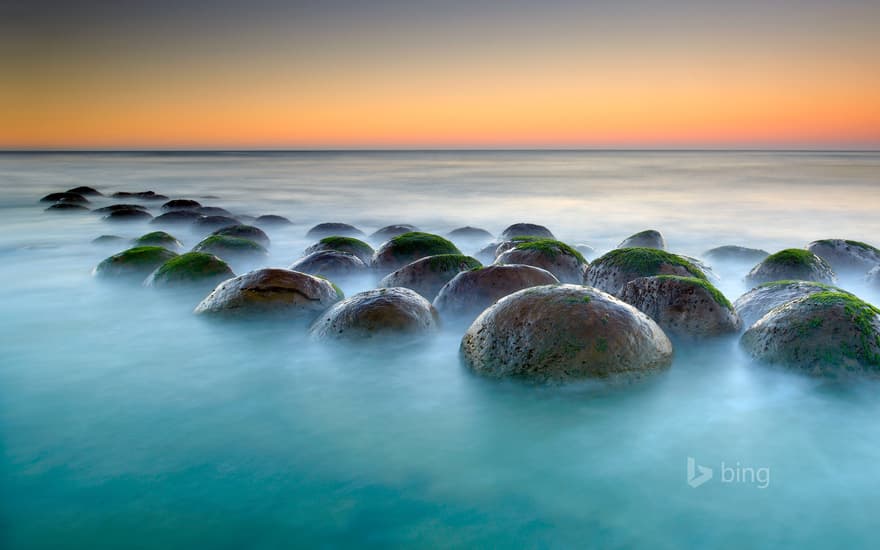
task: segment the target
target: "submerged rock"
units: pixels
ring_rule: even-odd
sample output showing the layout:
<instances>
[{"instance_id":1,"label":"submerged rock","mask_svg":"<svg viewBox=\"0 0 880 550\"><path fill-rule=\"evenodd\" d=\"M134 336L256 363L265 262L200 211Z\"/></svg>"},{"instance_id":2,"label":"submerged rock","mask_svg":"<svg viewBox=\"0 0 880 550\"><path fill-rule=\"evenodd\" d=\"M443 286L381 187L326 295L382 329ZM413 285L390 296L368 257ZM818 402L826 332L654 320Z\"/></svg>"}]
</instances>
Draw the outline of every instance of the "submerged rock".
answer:
<instances>
[{"instance_id":1,"label":"submerged rock","mask_svg":"<svg viewBox=\"0 0 880 550\"><path fill-rule=\"evenodd\" d=\"M747 330L741 340L742 346L755 358L769 363L782 365L815 375L839 376L849 374L880 374L880 310L848 293L827 291L808 295L786 303L770 311Z\"/></svg>"},{"instance_id":2,"label":"submerged rock","mask_svg":"<svg viewBox=\"0 0 880 550\"><path fill-rule=\"evenodd\" d=\"M396 270L412 262L425 257L447 254L461 254L460 250L452 243L444 238L437 235L420 232L410 232L395 237L385 243L375 252L372 263L374 267L382 274L386 274Z\"/></svg>"},{"instance_id":3,"label":"submerged rock","mask_svg":"<svg viewBox=\"0 0 880 550\"><path fill-rule=\"evenodd\" d=\"M762 317L771 310L786 303L811 294L830 291L845 292L835 287L817 282L788 280L764 283L750 290L738 298L733 305L743 322L743 326L748 327Z\"/></svg>"},{"instance_id":4,"label":"submerged rock","mask_svg":"<svg viewBox=\"0 0 880 550\"><path fill-rule=\"evenodd\" d=\"M499 255L495 261L496 265L522 264L541 268L550 272L562 283L582 284L588 264L580 252L562 242L550 239L537 239L529 241L516 243L512 248Z\"/></svg>"},{"instance_id":5,"label":"submerged rock","mask_svg":"<svg viewBox=\"0 0 880 550\"><path fill-rule=\"evenodd\" d=\"M517 292L502 299L481 314L465 333L461 343L461 355L466 366L479 374L496 378L511 377L542 381L561 381L590 378L604 379L623 376L637 376L669 368L672 358L672 345L660 327L651 319L630 305L593 288L576 285L551 285L531 288Z\"/></svg>"},{"instance_id":6,"label":"submerged rock","mask_svg":"<svg viewBox=\"0 0 880 550\"><path fill-rule=\"evenodd\" d=\"M485 267L459 273L440 289L433 303L443 317L463 319L469 322L481 312L505 296L529 287L559 283L558 279L549 272L540 268L524 265L491 265Z\"/></svg>"},{"instance_id":7,"label":"submerged rock","mask_svg":"<svg viewBox=\"0 0 880 550\"><path fill-rule=\"evenodd\" d=\"M369 272L368 266L355 255L335 250L324 250L311 253L293 263L289 268L292 270L323 277L333 280L365 275Z\"/></svg>"},{"instance_id":8,"label":"submerged rock","mask_svg":"<svg viewBox=\"0 0 880 550\"><path fill-rule=\"evenodd\" d=\"M199 242L192 250L196 252L203 252L216 255L227 261L241 259L261 259L268 256L268 251L262 246L255 242L248 239L223 235L212 235Z\"/></svg>"},{"instance_id":9,"label":"submerged rock","mask_svg":"<svg viewBox=\"0 0 880 550\"><path fill-rule=\"evenodd\" d=\"M144 222L154 220L153 216L144 210L138 209L120 209L114 210L102 218L103 221L114 222Z\"/></svg>"},{"instance_id":10,"label":"submerged rock","mask_svg":"<svg viewBox=\"0 0 880 550\"><path fill-rule=\"evenodd\" d=\"M193 229L196 231L209 232L215 232L220 229L240 225L240 221L232 217L211 215L209 216L202 216L194 220L193 225Z\"/></svg>"},{"instance_id":11,"label":"submerged rock","mask_svg":"<svg viewBox=\"0 0 880 550\"><path fill-rule=\"evenodd\" d=\"M157 225L172 226L189 226L202 216L193 210L174 210L160 215L155 218L150 222Z\"/></svg>"},{"instance_id":12,"label":"submerged rock","mask_svg":"<svg viewBox=\"0 0 880 550\"><path fill-rule=\"evenodd\" d=\"M351 225L343 223L333 222L329 222L319 224L313 227L307 232L306 236L312 238L320 238L330 236L347 236L360 238L366 236L362 231Z\"/></svg>"},{"instance_id":13,"label":"submerged rock","mask_svg":"<svg viewBox=\"0 0 880 550\"><path fill-rule=\"evenodd\" d=\"M94 213L101 214L108 214L116 211L133 210L147 211L147 208L141 205L135 204L115 204L99 208L93 210Z\"/></svg>"},{"instance_id":14,"label":"submerged rock","mask_svg":"<svg viewBox=\"0 0 880 550\"><path fill-rule=\"evenodd\" d=\"M471 257L458 254L446 254L442 255L431 256L417 260L391 273L380 281L379 286L386 288L399 287L408 288L416 292L428 300L433 300L442 287L460 272L467 271L481 266L480 262Z\"/></svg>"},{"instance_id":15,"label":"submerged rock","mask_svg":"<svg viewBox=\"0 0 880 550\"><path fill-rule=\"evenodd\" d=\"M43 209L47 212L77 213L91 212L90 209L86 207L79 204L71 203L66 203L60 202Z\"/></svg>"},{"instance_id":16,"label":"submerged rock","mask_svg":"<svg viewBox=\"0 0 880 550\"><path fill-rule=\"evenodd\" d=\"M368 244L358 239L352 237L330 236L322 239L305 250L305 254L328 250L334 250L351 254L356 256L367 265L371 265L374 253L374 249Z\"/></svg>"},{"instance_id":17,"label":"submerged rock","mask_svg":"<svg viewBox=\"0 0 880 550\"><path fill-rule=\"evenodd\" d=\"M494 236L485 229L468 226L457 228L447 233L447 238L454 242L456 241L476 243L490 242L494 240Z\"/></svg>"},{"instance_id":18,"label":"submerged rock","mask_svg":"<svg viewBox=\"0 0 880 550\"><path fill-rule=\"evenodd\" d=\"M648 248L662 250L666 250L666 245L665 240L661 233L657 230L649 229L635 234L625 239L618 245L617 249L628 248Z\"/></svg>"},{"instance_id":19,"label":"submerged rock","mask_svg":"<svg viewBox=\"0 0 880 550\"><path fill-rule=\"evenodd\" d=\"M161 207L163 211L188 210L192 210L200 208L202 205L197 201L189 199L175 199L166 202Z\"/></svg>"},{"instance_id":20,"label":"submerged rock","mask_svg":"<svg viewBox=\"0 0 880 550\"><path fill-rule=\"evenodd\" d=\"M110 197L117 198L135 198L145 200L152 200L156 201L161 200L167 200L170 198L165 195L156 193L150 190L146 191L136 192L129 192L125 191L113 193Z\"/></svg>"},{"instance_id":21,"label":"submerged rock","mask_svg":"<svg viewBox=\"0 0 880 550\"><path fill-rule=\"evenodd\" d=\"M103 194L94 188L87 186L79 186L68 190L65 192L76 194L83 196L103 196Z\"/></svg>"},{"instance_id":22,"label":"submerged rock","mask_svg":"<svg viewBox=\"0 0 880 550\"><path fill-rule=\"evenodd\" d=\"M675 275L706 280L706 275L694 264L681 256L657 249L647 248L621 248L611 251L597 259L590 265L585 278L586 284L613 295L618 295L622 290L625 284L637 278L661 275Z\"/></svg>"},{"instance_id":23,"label":"submerged rock","mask_svg":"<svg viewBox=\"0 0 880 550\"><path fill-rule=\"evenodd\" d=\"M684 277L672 275L663 275L650 277L637 278L625 284L619 298L635 307L653 319L667 334L685 337L708 337L737 332L740 328L741 322L732 305L723 294L707 281L693 277Z\"/></svg>"},{"instance_id":24,"label":"submerged rock","mask_svg":"<svg viewBox=\"0 0 880 550\"><path fill-rule=\"evenodd\" d=\"M222 227L214 231L211 235L222 235L249 239L265 247L270 246L270 240L266 233L257 227L249 225L238 224L229 226Z\"/></svg>"},{"instance_id":25,"label":"submerged rock","mask_svg":"<svg viewBox=\"0 0 880 550\"><path fill-rule=\"evenodd\" d=\"M266 268L252 271L219 284L195 309L196 314L215 316L277 317L308 322L343 297L341 290L326 279L285 269L273 268Z\"/></svg>"},{"instance_id":26,"label":"submerged rock","mask_svg":"<svg viewBox=\"0 0 880 550\"><path fill-rule=\"evenodd\" d=\"M753 268L746 277L746 282L753 285L767 282L783 280L804 280L832 284L836 283L836 277L830 265L822 259L809 251L800 249L786 249L769 256Z\"/></svg>"},{"instance_id":27,"label":"submerged rock","mask_svg":"<svg viewBox=\"0 0 880 550\"><path fill-rule=\"evenodd\" d=\"M404 224L400 224L396 225L390 225L379 229L369 236L369 240L374 243L381 244L391 239L392 238L405 233L421 231L420 229L412 225Z\"/></svg>"},{"instance_id":28,"label":"submerged rock","mask_svg":"<svg viewBox=\"0 0 880 550\"><path fill-rule=\"evenodd\" d=\"M39 202L57 202L62 201L74 204L88 204L90 201L80 194L69 192L57 192L55 193L51 193L41 198Z\"/></svg>"},{"instance_id":29,"label":"submerged rock","mask_svg":"<svg viewBox=\"0 0 880 550\"><path fill-rule=\"evenodd\" d=\"M526 223L517 223L509 226L503 231L500 237L501 241L510 240L516 237L527 237L525 236L553 239L556 238L549 229L541 225Z\"/></svg>"},{"instance_id":30,"label":"submerged rock","mask_svg":"<svg viewBox=\"0 0 880 550\"><path fill-rule=\"evenodd\" d=\"M123 237L114 235L102 235L97 237L90 242L94 245L113 245L122 244L125 240Z\"/></svg>"},{"instance_id":31,"label":"submerged rock","mask_svg":"<svg viewBox=\"0 0 880 550\"><path fill-rule=\"evenodd\" d=\"M160 266L148 276L144 284L149 287L166 288L214 288L218 283L236 276L227 263L214 255L198 252L188 252L169 260Z\"/></svg>"},{"instance_id":32,"label":"submerged rock","mask_svg":"<svg viewBox=\"0 0 880 550\"><path fill-rule=\"evenodd\" d=\"M880 265L880 250L868 244L858 241L839 239L826 239L812 242L806 247L809 251L826 261L837 274L853 274L862 276L875 266Z\"/></svg>"},{"instance_id":33,"label":"submerged rock","mask_svg":"<svg viewBox=\"0 0 880 550\"><path fill-rule=\"evenodd\" d=\"M224 208L213 206L203 206L195 209L198 213L204 216L224 216L230 218L236 218L233 214Z\"/></svg>"},{"instance_id":34,"label":"submerged rock","mask_svg":"<svg viewBox=\"0 0 880 550\"><path fill-rule=\"evenodd\" d=\"M183 246L181 242L173 236L166 232L162 231L157 231L144 234L133 241L134 246L160 246L176 252L182 250Z\"/></svg>"},{"instance_id":35,"label":"submerged rock","mask_svg":"<svg viewBox=\"0 0 880 550\"><path fill-rule=\"evenodd\" d=\"M726 245L711 249L703 253L703 257L711 262L724 263L745 263L754 265L769 256L769 253L763 250L731 245Z\"/></svg>"},{"instance_id":36,"label":"submerged rock","mask_svg":"<svg viewBox=\"0 0 880 550\"><path fill-rule=\"evenodd\" d=\"M101 278L121 278L142 280L162 264L178 255L162 247L156 246L141 246L128 249L107 258L97 265L94 271L94 275Z\"/></svg>"},{"instance_id":37,"label":"submerged rock","mask_svg":"<svg viewBox=\"0 0 880 550\"><path fill-rule=\"evenodd\" d=\"M381 288L357 294L334 305L315 320L310 329L310 335L316 340L352 340L357 341L380 338L384 340L405 337L423 337L438 330L439 322L436 311L427 300L412 290L404 288Z\"/></svg>"},{"instance_id":38,"label":"submerged rock","mask_svg":"<svg viewBox=\"0 0 880 550\"><path fill-rule=\"evenodd\" d=\"M291 225L293 224L288 218L281 216L268 214L270 215L259 215L254 221L255 225L266 227L279 227Z\"/></svg>"}]
</instances>

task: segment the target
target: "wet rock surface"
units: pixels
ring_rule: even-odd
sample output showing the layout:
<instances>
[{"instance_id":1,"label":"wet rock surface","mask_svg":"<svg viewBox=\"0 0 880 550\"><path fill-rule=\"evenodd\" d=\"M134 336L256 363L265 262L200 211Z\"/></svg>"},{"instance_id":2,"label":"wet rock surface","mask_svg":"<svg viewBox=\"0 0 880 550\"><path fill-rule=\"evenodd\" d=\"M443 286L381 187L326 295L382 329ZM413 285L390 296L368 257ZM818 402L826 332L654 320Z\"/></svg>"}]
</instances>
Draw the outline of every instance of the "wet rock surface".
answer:
<instances>
[{"instance_id":1,"label":"wet rock surface","mask_svg":"<svg viewBox=\"0 0 880 550\"><path fill-rule=\"evenodd\" d=\"M705 280L706 276L696 265L682 257L665 251L648 248L624 248L611 251L593 261L587 271L585 279L586 284L613 295L618 295L622 290L625 284L637 278L661 275L676 275L686 277L694 277Z\"/></svg>"},{"instance_id":2,"label":"wet rock surface","mask_svg":"<svg viewBox=\"0 0 880 550\"><path fill-rule=\"evenodd\" d=\"M746 276L746 280L749 284L756 285L767 282L783 280L801 280L832 284L836 284L836 277L830 265L824 260L809 251L800 249L786 249L770 255L754 267Z\"/></svg>"},{"instance_id":3,"label":"wet rock surface","mask_svg":"<svg viewBox=\"0 0 880 550\"><path fill-rule=\"evenodd\" d=\"M380 281L379 287L389 288L394 287L402 287L411 289L430 301L434 299L442 287L459 273L480 267L480 262L473 258L465 255L448 254L444 255L431 256L417 260L391 273Z\"/></svg>"}]
</instances>

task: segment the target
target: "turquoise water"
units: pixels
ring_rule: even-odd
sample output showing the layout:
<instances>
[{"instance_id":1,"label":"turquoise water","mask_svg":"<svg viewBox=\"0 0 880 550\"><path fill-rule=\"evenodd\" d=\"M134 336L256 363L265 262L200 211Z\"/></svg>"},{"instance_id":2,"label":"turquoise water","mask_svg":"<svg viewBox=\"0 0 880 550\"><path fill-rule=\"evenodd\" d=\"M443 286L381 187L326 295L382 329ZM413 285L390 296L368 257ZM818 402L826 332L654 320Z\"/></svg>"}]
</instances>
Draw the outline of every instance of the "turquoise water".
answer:
<instances>
[{"instance_id":1,"label":"turquoise water","mask_svg":"<svg viewBox=\"0 0 880 550\"><path fill-rule=\"evenodd\" d=\"M743 357L734 338L678 347L670 371L638 385L610 388L588 384L541 387L479 379L463 369L456 358L461 328L448 326L437 339L419 348L380 350L329 349L306 341L300 328L206 323L189 314L198 297L100 284L89 275L95 264L115 250L89 244L104 232L130 237L146 232L146 226L110 226L95 216L50 215L35 200L49 192L87 184L105 191L150 189L173 196L190 197L243 214L282 213L296 224L268 232L273 241L269 265L287 266L302 253L307 228L322 221L346 221L370 232L385 224L409 222L438 233L469 223L497 233L514 221L544 223L562 239L606 250L636 230L662 229L673 251L694 255L721 243L758 246L771 251L830 236L880 242L880 153L611 152L409 153L0 155L0 304L0 543L4 548L347 547L767 547L812 548L873 546L880 495L880 382L832 383L763 367ZM746 289L740 279L749 266L723 266L719 286L732 300ZM687 458L714 470L712 479L695 488L687 484ZM842 285L880 304L857 280ZM367 280L347 283L348 294L368 287ZM198 236L175 232L189 246Z\"/></svg>"}]
</instances>

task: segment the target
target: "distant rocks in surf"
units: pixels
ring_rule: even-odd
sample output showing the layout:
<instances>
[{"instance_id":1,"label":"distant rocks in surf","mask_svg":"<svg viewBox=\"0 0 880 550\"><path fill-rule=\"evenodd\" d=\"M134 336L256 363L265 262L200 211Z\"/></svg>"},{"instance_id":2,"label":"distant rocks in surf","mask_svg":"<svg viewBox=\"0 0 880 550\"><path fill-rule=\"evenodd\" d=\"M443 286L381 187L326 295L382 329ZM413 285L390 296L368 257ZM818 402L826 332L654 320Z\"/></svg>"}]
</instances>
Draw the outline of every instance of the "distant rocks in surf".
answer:
<instances>
[{"instance_id":1,"label":"distant rocks in surf","mask_svg":"<svg viewBox=\"0 0 880 550\"><path fill-rule=\"evenodd\" d=\"M453 242L463 242L469 244L479 243L480 244L489 242L494 240L494 236L488 231L484 229L468 226L464 226L451 231L445 236Z\"/></svg>"},{"instance_id":2,"label":"distant rocks in surf","mask_svg":"<svg viewBox=\"0 0 880 550\"><path fill-rule=\"evenodd\" d=\"M261 245L249 239L225 235L218 234L209 236L197 244L192 250L196 252L203 252L216 255L227 261L246 260L259 260L268 257L268 251Z\"/></svg>"},{"instance_id":3,"label":"distant rocks in surf","mask_svg":"<svg viewBox=\"0 0 880 550\"><path fill-rule=\"evenodd\" d=\"M359 238L363 238L366 236L363 231L349 224L336 222L329 222L319 224L313 227L307 232L306 236L310 238L321 238L331 236L345 236Z\"/></svg>"},{"instance_id":4,"label":"distant rocks in surf","mask_svg":"<svg viewBox=\"0 0 880 550\"><path fill-rule=\"evenodd\" d=\"M255 218L254 223L255 225L269 228L276 227L283 227L291 225L293 224L288 218L278 215L268 214L270 215L261 215Z\"/></svg>"},{"instance_id":5,"label":"distant rocks in surf","mask_svg":"<svg viewBox=\"0 0 880 550\"><path fill-rule=\"evenodd\" d=\"M46 212L65 213L81 213L90 212L89 208L80 204L60 202L51 205L45 209Z\"/></svg>"},{"instance_id":6,"label":"distant rocks in surf","mask_svg":"<svg viewBox=\"0 0 880 550\"><path fill-rule=\"evenodd\" d=\"M358 257L349 253L336 250L322 250L313 252L297 260L290 266L291 270L298 271L335 280L367 275L370 267Z\"/></svg>"},{"instance_id":7,"label":"distant rocks in surf","mask_svg":"<svg viewBox=\"0 0 880 550\"><path fill-rule=\"evenodd\" d=\"M219 283L235 276L228 264L214 255L200 252L188 252L172 258L164 263L151 273L144 282L145 286L156 288L183 288L193 290L212 289Z\"/></svg>"},{"instance_id":8,"label":"distant rocks in surf","mask_svg":"<svg viewBox=\"0 0 880 550\"><path fill-rule=\"evenodd\" d=\"M105 279L136 280L140 282L157 268L169 260L177 256L177 254L160 246L137 246L113 255L100 262L94 271L94 276Z\"/></svg>"},{"instance_id":9,"label":"distant rocks in surf","mask_svg":"<svg viewBox=\"0 0 880 550\"><path fill-rule=\"evenodd\" d=\"M307 255L315 252L332 250L351 254L357 257L367 265L371 265L373 256L375 252L373 248L365 242L352 237L338 236L329 236L306 248L305 252Z\"/></svg>"},{"instance_id":10,"label":"distant rocks in surf","mask_svg":"<svg viewBox=\"0 0 880 550\"><path fill-rule=\"evenodd\" d=\"M183 245L179 240L169 233L162 231L155 231L143 235L133 240L133 244L136 246L159 246L175 252L178 252L183 249Z\"/></svg>"},{"instance_id":11,"label":"distant rocks in surf","mask_svg":"<svg viewBox=\"0 0 880 550\"><path fill-rule=\"evenodd\" d=\"M754 265L760 262L770 254L764 250L732 245L725 245L705 251L702 255L705 259L711 262L724 263L745 263L750 265Z\"/></svg>"},{"instance_id":12,"label":"distant rocks in surf","mask_svg":"<svg viewBox=\"0 0 880 550\"><path fill-rule=\"evenodd\" d=\"M88 186L79 186L67 190L67 193L71 193L80 195L85 196L103 196L103 194L96 189Z\"/></svg>"},{"instance_id":13,"label":"distant rocks in surf","mask_svg":"<svg viewBox=\"0 0 880 550\"><path fill-rule=\"evenodd\" d=\"M267 248L270 246L270 240L267 234L262 230L255 226L240 224L236 224L222 227L213 231L212 235L218 235L229 236L248 239L257 243Z\"/></svg>"},{"instance_id":14,"label":"distant rocks in surf","mask_svg":"<svg viewBox=\"0 0 880 550\"><path fill-rule=\"evenodd\" d=\"M121 192L116 192L111 195L112 198L132 198L152 201L169 200L168 196L150 191L131 192L127 191L119 191Z\"/></svg>"},{"instance_id":15,"label":"distant rocks in surf","mask_svg":"<svg viewBox=\"0 0 880 550\"><path fill-rule=\"evenodd\" d=\"M202 217L199 213L193 210L172 210L155 217L151 222L153 224L167 226L190 226L198 219Z\"/></svg>"},{"instance_id":16,"label":"distant rocks in surf","mask_svg":"<svg viewBox=\"0 0 880 550\"><path fill-rule=\"evenodd\" d=\"M415 226L406 224L398 224L383 227L371 234L368 238L369 241L375 244L381 244L391 239L392 238L405 233L416 232L421 230Z\"/></svg>"},{"instance_id":17,"label":"distant rocks in surf","mask_svg":"<svg viewBox=\"0 0 880 550\"><path fill-rule=\"evenodd\" d=\"M175 199L165 202L161 207L162 210L168 212L178 210L194 210L200 208L202 205L197 201L190 199Z\"/></svg>"},{"instance_id":18,"label":"distant rocks in surf","mask_svg":"<svg viewBox=\"0 0 880 550\"><path fill-rule=\"evenodd\" d=\"M529 223L516 223L507 227L500 236L500 241L508 241L518 237L536 237L552 239L556 238L552 232L545 226Z\"/></svg>"},{"instance_id":19,"label":"distant rocks in surf","mask_svg":"<svg viewBox=\"0 0 880 550\"><path fill-rule=\"evenodd\" d=\"M85 204L89 204L90 202L86 197L78 193L68 192L57 192L46 195L40 199L40 202L49 203Z\"/></svg>"},{"instance_id":20,"label":"distant rocks in surf","mask_svg":"<svg viewBox=\"0 0 880 550\"><path fill-rule=\"evenodd\" d=\"M618 249L627 248L648 248L662 250L666 250L666 243L662 234L658 230L648 229L635 234L625 239L617 247Z\"/></svg>"},{"instance_id":21,"label":"distant rocks in surf","mask_svg":"<svg viewBox=\"0 0 880 550\"><path fill-rule=\"evenodd\" d=\"M104 221L118 223L145 222L154 220L154 217L150 213L143 209L131 208L120 208L118 209L113 209L102 218Z\"/></svg>"},{"instance_id":22,"label":"distant rocks in surf","mask_svg":"<svg viewBox=\"0 0 880 550\"><path fill-rule=\"evenodd\" d=\"M812 242L807 246L808 250L829 264L835 273L842 275L852 275L863 276L874 267L880 265L880 250L869 244L859 241L840 239L825 239Z\"/></svg>"}]
</instances>

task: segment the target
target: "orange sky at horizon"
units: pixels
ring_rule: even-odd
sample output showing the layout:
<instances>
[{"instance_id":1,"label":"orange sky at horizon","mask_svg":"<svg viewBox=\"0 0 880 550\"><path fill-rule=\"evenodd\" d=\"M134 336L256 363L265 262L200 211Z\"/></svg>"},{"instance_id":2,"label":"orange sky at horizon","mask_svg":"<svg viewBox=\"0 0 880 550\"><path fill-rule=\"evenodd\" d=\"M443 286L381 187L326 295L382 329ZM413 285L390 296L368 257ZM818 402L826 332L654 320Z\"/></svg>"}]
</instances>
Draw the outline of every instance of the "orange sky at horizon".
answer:
<instances>
[{"instance_id":1,"label":"orange sky at horizon","mask_svg":"<svg viewBox=\"0 0 880 550\"><path fill-rule=\"evenodd\" d=\"M375 29L328 36L268 30L257 40L238 39L228 48L212 37L149 42L143 37L93 37L71 45L51 41L28 48L25 55L2 57L4 86L0 90L0 148L176 148L591 147L793 146L880 147L880 71L875 70L879 39L864 32L865 21L845 34L831 34L819 39L802 29L783 40L757 32L750 43L730 28L685 40L677 36L647 35L634 42L634 30L624 35L581 36L577 28L557 27L555 35L539 28L522 40L514 31L488 41L479 29L464 29L460 42L438 45L439 35L417 40L411 31L389 37Z\"/></svg>"}]
</instances>

